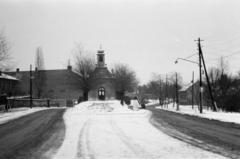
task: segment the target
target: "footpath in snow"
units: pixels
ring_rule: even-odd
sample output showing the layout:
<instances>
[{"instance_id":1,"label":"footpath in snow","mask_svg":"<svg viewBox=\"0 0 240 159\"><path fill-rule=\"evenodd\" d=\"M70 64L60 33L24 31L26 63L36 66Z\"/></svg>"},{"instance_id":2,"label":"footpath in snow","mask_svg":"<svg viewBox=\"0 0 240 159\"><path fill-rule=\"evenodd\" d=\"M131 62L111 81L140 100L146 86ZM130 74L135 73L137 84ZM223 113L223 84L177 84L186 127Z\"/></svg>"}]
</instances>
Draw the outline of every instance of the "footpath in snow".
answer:
<instances>
[{"instance_id":1,"label":"footpath in snow","mask_svg":"<svg viewBox=\"0 0 240 159\"><path fill-rule=\"evenodd\" d=\"M9 109L9 111L7 112L1 111L0 114L0 124L1 124L5 123L14 119L16 119L23 116L28 115L35 112L46 109L50 109L49 108L43 107L37 107L31 108L27 107L23 107L21 108L17 108Z\"/></svg>"},{"instance_id":2,"label":"footpath in snow","mask_svg":"<svg viewBox=\"0 0 240 159\"><path fill-rule=\"evenodd\" d=\"M165 134L150 124L149 119L151 115L150 111L146 110L129 110L126 106L122 107L118 101L109 101L107 102L85 102L67 110L64 115L64 121L66 125L66 133L64 141L58 152L51 158L58 159L70 159L83 158L106 159L136 159L140 158L145 159L157 159L161 158L168 159L188 159L192 158L197 159L207 158L211 159L215 158L222 159L223 157L218 155L193 146L173 138Z\"/></svg>"},{"instance_id":3,"label":"footpath in snow","mask_svg":"<svg viewBox=\"0 0 240 159\"><path fill-rule=\"evenodd\" d=\"M199 112L198 107L196 104L192 110L192 105L181 105L179 106L180 110L178 112L176 109L176 103L174 108L173 105L174 104L169 104L167 108L159 106L155 107L158 109L162 109L179 113L184 114L186 114L200 117L205 118L217 120L225 122L229 122L233 123L240 124L240 113L223 112L219 111L220 112L214 112L210 110L203 109L203 113L201 115Z\"/></svg>"}]
</instances>

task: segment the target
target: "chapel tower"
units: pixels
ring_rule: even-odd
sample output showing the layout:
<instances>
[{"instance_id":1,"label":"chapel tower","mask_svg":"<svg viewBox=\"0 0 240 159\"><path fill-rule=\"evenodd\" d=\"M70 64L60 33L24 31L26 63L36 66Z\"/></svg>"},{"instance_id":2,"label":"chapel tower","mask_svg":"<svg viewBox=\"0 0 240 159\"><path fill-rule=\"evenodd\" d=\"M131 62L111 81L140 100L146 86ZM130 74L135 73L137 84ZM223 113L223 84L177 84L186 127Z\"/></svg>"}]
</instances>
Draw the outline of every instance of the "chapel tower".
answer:
<instances>
[{"instance_id":1,"label":"chapel tower","mask_svg":"<svg viewBox=\"0 0 240 159\"><path fill-rule=\"evenodd\" d=\"M92 87L90 91L89 92L89 100L111 100L116 99L116 93L114 85L114 80L113 76L110 71L109 71L105 62L105 55L104 50L100 48L97 52L97 58L96 67L94 71L91 75L91 80Z\"/></svg>"},{"instance_id":2,"label":"chapel tower","mask_svg":"<svg viewBox=\"0 0 240 159\"><path fill-rule=\"evenodd\" d=\"M104 50L100 49L99 49L97 53L97 67L105 67L106 66L105 61L105 57Z\"/></svg>"}]
</instances>

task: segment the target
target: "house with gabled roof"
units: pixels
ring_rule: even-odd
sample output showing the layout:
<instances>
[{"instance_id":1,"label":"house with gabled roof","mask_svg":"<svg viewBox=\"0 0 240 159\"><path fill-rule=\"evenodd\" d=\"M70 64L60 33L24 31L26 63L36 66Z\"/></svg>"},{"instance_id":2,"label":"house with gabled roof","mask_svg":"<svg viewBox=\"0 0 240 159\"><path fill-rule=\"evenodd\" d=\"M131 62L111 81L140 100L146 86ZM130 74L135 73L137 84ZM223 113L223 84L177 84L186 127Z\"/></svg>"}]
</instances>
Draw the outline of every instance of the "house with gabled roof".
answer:
<instances>
[{"instance_id":1,"label":"house with gabled roof","mask_svg":"<svg viewBox=\"0 0 240 159\"><path fill-rule=\"evenodd\" d=\"M9 75L4 73L1 70L0 73L0 95L5 94L9 96L11 96L15 90L15 88L19 80L16 77L12 76Z\"/></svg>"},{"instance_id":2,"label":"house with gabled roof","mask_svg":"<svg viewBox=\"0 0 240 159\"><path fill-rule=\"evenodd\" d=\"M80 87L79 84L79 75L73 71L71 66L68 66L67 69L45 70L40 70L34 69L36 70L32 72L33 77L32 79L33 93L33 97L37 99L38 93L36 87L35 81L36 79L36 73L37 73L41 72L45 77L44 81L41 86L43 88L43 92L41 94L41 98L62 99L75 99L77 100L81 95L82 97L82 92ZM12 72L7 72L6 74L10 75L17 78L19 81L17 85L17 89L15 90L14 95L29 95L30 89L30 71L20 71L18 68L16 71Z\"/></svg>"}]
</instances>

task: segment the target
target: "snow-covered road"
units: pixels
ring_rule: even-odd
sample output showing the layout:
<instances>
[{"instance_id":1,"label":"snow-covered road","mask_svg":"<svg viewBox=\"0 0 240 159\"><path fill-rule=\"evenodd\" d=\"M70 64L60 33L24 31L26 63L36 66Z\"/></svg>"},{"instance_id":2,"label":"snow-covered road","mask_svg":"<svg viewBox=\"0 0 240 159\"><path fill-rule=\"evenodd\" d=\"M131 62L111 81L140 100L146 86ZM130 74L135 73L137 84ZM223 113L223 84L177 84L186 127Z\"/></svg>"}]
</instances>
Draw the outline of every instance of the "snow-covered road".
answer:
<instances>
[{"instance_id":1,"label":"snow-covered road","mask_svg":"<svg viewBox=\"0 0 240 159\"><path fill-rule=\"evenodd\" d=\"M66 125L66 135L63 143L54 158L57 159L74 159L78 158L103 159L115 159L124 158L133 159L137 158L150 159L157 159L162 158L166 159L195 158L216 158L220 159L224 157L212 153L190 145L175 139L165 134L157 129L149 123L150 112L146 110L133 111L121 106L118 101L110 101L108 102L86 102L69 109L67 111L64 116L64 120Z\"/></svg>"}]
</instances>

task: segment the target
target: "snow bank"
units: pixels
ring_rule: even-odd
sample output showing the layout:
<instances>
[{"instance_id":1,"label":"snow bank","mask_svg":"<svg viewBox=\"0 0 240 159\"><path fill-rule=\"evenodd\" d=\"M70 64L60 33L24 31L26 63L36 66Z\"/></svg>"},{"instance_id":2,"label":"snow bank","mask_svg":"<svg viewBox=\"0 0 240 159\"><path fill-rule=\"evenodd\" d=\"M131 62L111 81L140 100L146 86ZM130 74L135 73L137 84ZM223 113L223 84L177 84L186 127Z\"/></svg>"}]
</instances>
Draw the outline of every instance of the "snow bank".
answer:
<instances>
[{"instance_id":1,"label":"snow bank","mask_svg":"<svg viewBox=\"0 0 240 159\"><path fill-rule=\"evenodd\" d=\"M9 111L7 112L0 112L0 124L2 124L12 120L35 112L46 109L50 109L49 108L39 107L35 107L31 109L32 108L25 107L21 107L23 108L17 108L9 109Z\"/></svg>"},{"instance_id":2,"label":"snow bank","mask_svg":"<svg viewBox=\"0 0 240 159\"><path fill-rule=\"evenodd\" d=\"M192 105L181 105L179 106L180 110L178 111L176 111L176 103L174 108L173 105L174 104L169 104L168 107L169 108L163 108L160 106L155 107L158 109L164 109L170 111L176 112L178 113L191 115L200 117L205 118L217 120L225 122L228 122L240 124L240 113L220 112L212 112L214 111L204 109L202 114L199 113L198 107L196 104L192 110Z\"/></svg>"}]
</instances>

